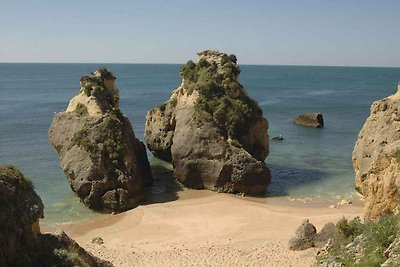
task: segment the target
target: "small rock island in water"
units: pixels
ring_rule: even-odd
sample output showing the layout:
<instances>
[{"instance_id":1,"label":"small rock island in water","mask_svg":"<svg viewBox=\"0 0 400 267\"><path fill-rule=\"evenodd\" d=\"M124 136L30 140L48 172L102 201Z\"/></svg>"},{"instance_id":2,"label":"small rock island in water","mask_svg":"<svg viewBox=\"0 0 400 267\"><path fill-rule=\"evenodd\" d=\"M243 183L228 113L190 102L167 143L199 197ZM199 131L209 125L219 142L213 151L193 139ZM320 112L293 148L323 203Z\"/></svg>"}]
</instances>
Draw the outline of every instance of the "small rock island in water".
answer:
<instances>
[{"instance_id":1,"label":"small rock island in water","mask_svg":"<svg viewBox=\"0 0 400 267\"><path fill-rule=\"evenodd\" d=\"M146 152L145 145L136 138L128 118L123 115L119 108L119 90L114 86L115 76L106 69L102 68L87 76L83 76L80 80L80 92L70 102L66 111L58 113L54 118L49 130L49 140L59 155L61 167L67 176L73 191L89 208L97 210L124 211L135 206L144 198L144 186L152 184L152 175Z\"/></svg>"},{"instance_id":2,"label":"small rock island in water","mask_svg":"<svg viewBox=\"0 0 400 267\"><path fill-rule=\"evenodd\" d=\"M263 113L257 103L249 97L244 87L239 83L238 78L240 72L235 56L208 50L197 54L200 58L198 62L189 61L181 67L180 73L182 83L172 94L169 100L163 104L149 111L146 118L146 124L145 137L148 147L156 157L172 163L173 167L174 177L188 187L198 189L208 189L232 193L240 192L254 194L264 193L270 180L270 172L264 162L269 152L268 127L268 121L263 117Z\"/></svg>"},{"instance_id":3,"label":"small rock island in water","mask_svg":"<svg viewBox=\"0 0 400 267\"><path fill-rule=\"evenodd\" d=\"M297 117L293 119L293 123L299 125L315 128L322 128L324 125L323 115L320 113L304 113L306 114L301 114Z\"/></svg>"}]
</instances>

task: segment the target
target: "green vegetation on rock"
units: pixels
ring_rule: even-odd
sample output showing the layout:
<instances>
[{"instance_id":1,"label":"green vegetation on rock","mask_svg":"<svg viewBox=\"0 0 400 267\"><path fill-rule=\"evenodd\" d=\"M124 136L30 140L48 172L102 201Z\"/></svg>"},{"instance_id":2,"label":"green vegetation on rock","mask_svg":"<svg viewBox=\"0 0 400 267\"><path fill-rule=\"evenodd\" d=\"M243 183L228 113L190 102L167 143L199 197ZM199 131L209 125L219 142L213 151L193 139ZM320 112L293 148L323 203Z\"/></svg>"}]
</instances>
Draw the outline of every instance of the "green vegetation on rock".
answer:
<instances>
[{"instance_id":1,"label":"green vegetation on rock","mask_svg":"<svg viewBox=\"0 0 400 267\"><path fill-rule=\"evenodd\" d=\"M177 97L173 97L172 99L164 103L159 105L157 108L162 112L164 112L166 110L168 103L172 108L176 107L177 103Z\"/></svg>"},{"instance_id":2,"label":"green vegetation on rock","mask_svg":"<svg viewBox=\"0 0 400 267\"><path fill-rule=\"evenodd\" d=\"M91 75L82 77L81 80L84 94L89 97L92 96L98 99L100 103L109 103L113 107L117 106L119 99L119 95L115 93L115 94L105 89L104 81L106 80L115 79L115 76L108 69L103 67L104 68L99 68L96 72L100 74L100 76L96 76L92 74Z\"/></svg>"},{"instance_id":3,"label":"green vegetation on rock","mask_svg":"<svg viewBox=\"0 0 400 267\"><path fill-rule=\"evenodd\" d=\"M110 159L114 165L122 164L123 152L124 147L123 142L123 138L122 127L123 129L122 120L122 115L111 114L105 117L103 121L100 125L100 137L97 142L103 142L105 151Z\"/></svg>"},{"instance_id":4,"label":"green vegetation on rock","mask_svg":"<svg viewBox=\"0 0 400 267\"><path fill-rule=\"evenodd\" d=\"M100 103L108 103L113 107L117 106L117 105L119 101L119 96L116 94L111 94L101 85L96 85L98 86L94 86L92 91L91 94L93 96L96 98L97 98Z\"/></svg>"},{"instance_id":5,"label":"green vegetation on rock","mask_svg":"<svg viewBox=\"0 0 400 267\"><path fill-rule=\"evenodd\" d=\"M75 109L75 112L79 117L82 116L88 115L88 111L86 106L84 104L80 103L79 102Z\"/></svg>"},{"instance_id":6,"label":"green vegetation on rock","mask_svg":"<svg viewBox=\"0 0 400 267\"><path fill-rule=\"evenodd\" d=\"M244 89L238 81L238 77L240 70L236 63L236 57L233 55L219 54L220 61L213 61L209 62L205 57L201 57L197 64L190 60L180 68L180 74L184 81L184 87L190 95L196 90L200 94L195 105L195 115L198 122L207 121L215 123L222 134L233 139L239 138L243 130L255 120L262 116L262 112L257 103L251 99L244 93Z\"/></svg>"},{"instance_id":7,"label":"green vegetation on rock","mask_svg":"<svg viewBox=\"0 0 400 267\"><path fill-rule=\"evenodd\" d=\"M399 215L384 215L377 221L363 224L358 217L350 221L344 218L337 223L336 225L341 235L340 243L328 250L328 254L323 254L316 257L319 262L323 262L329 259L346 267L379 266L387 260L387 258L384 252L397 237L400 237L400 219Z\"/></svg>"},{"instance_id":8,"label":"green vegetation on rock","mask_svg":"<svg viewBox=\"0 0 400 267\"><path fill-rule=\"evenodd\" d=\"M98 157L99 147L97 144L103 144L103 150L112 163L117 166L122 164L123 152L124 147L123 143L122 122L122 115L118 111L113 113L108 113L101 122L100 122L95 130L99 134L97 134L90 138L89 132L95 129L91 129L87 127L80 130L75 133L72 138L69 148L70 150L74 145L79 146L92 154L90 155L94 158Z\"/></svg>"},{"instance_id":9,"label":"green vegetation on rock","mask_svg":"<svg viewBox=\"0 0 400 267\"><path fill-rule=\"evenodd\" d=\"M165 111L166 107L166 103L164 103L158 106L158 107L163 113Z\"/></svg>"},{"instance_id":10,"label":"green vegetation on rock","mask_svg":"<svg viewBox=\"0 0 400 267\"><path fill-rule=\"evenodd\" d=\"M86 96L89 96L87 97L91 96L92 90L93 90L91 86L89 85L85 85L83 88L83 90Z\"/></svg>"},{"instance_id":11,"label":"green vegetation on rock","mask_svg":"<svg viewBox=\"0 0 400 267\"><path fill-rule=\"evenodd\" d=\"M83 262L77 253L68 251L69 250L63 249L54 249L53 256L52 254L51 263L55 265L53 266L66 267L74 267L76 266L89 267L88 263Z\"/></svg>"},{"instance_id":12,"label":"green vegetation on rock","mask_svg":"<svg viewBox=\"0 0 400 267\"><path fill-rule=\"evenodd\" d=\"M102 67L98 69L97 72L99 72L104 79L116 79L116 78L112 72L110 71L105 67Z\"/></svg>"},{"instance_id":13,"label":"green vegetation on rock","mask_svg":"<svg viewBox=\"0 0 400 267\"><path fill-rule=\"evenodd\" d=\"M342 242L347 243L349 243L353 241L355 237L356 237L363 233L363 231L365 227L362 223L359 217L357 217L350 221L349 222L346 218L342 218L336 225L341 236Z\"/></svg>"},{"instance_id":14,"label":"green vegetation on rock","mask_svg":"<svg viewBox=\"0 0 400 267\"><path fill-rule=\"evenodd\" d=\"M91 151L93 151L93 147L94 147L89 138L87 129L82 129L73 134L71 141L69 148L69 149L76 145L76 146L80 146L86 150Z\"/></svg>"},{"instance_id":15,"label":"green vegetation on rock","mask_svg":"<svg viewBox=\"0 0 400 267\"><path fill-rule=\"evenodd\" d=\"M173 100L172 98L170 102L172 107L176 107L177 103L177 97L174 97Z\"/></svg>"},{"instance_id":16,"label":"green vegetation on rock","mask_svg":"<svg viewBox=\"0 0 400 267\"><path fill-rule=\"evenodd\" d=\"M32 191L34 187L31 181L23 175L21 171L16 167L12 165L4 164L6 165L0 165L0 177L1 179L5 179L15 185L20 185L24 190L28 189L32 189Z\"/></svg>"}]
</instances>

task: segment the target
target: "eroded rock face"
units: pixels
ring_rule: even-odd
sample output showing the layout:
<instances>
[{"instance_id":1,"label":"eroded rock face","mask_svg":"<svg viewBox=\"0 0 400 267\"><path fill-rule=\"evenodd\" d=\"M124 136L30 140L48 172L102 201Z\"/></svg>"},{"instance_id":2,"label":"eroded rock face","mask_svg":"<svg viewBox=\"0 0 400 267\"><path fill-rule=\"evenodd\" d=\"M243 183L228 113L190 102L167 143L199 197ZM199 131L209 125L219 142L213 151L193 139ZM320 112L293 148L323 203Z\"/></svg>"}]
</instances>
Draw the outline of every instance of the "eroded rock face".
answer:
<instances>
[{"instance_id":1,"label":"eroded rock face","mask_svg":"<svg viewBox=\"0 0 400 267\"><path fill-rule=\"evenodd\" d=\"M89 266L97 266L101 267L112 266L112 264L93 256L82 248L64 233L52 234L41 234L38 220L43 217L44 207L40 198L35 192L31 182L25 178L23 174L16 168L10 165L0 165L0 266Z\"/></svg>"},{"instance_id":2,"label":"eroded rock face","mask_svg":"<svg viewBox=\"0 0 400 267\"><path fill-rule=\"evenodd\" d=\"M200 58L197 63L190 61L181 67L182 84L172 94L169 100L162 105L149 111L146 118L146 126L145 137L148 147L156 157L172 163L174 168L174 177L188 187L198 189L204 188L232 193L239 192L255 194L264 193L270 180L270 173L264 162L269 152L268 123L257 103L248 97L247 92L239 82L238 77L240 71L237 65L235 56L213 51L205 51L198 54Z\"/></svg>"},{"instance_id":3,"label":"eroded rock face","mask_svg":"<svg viewBox=\"0 0 400 267\"><path fill-rule=\"evenodd\" d=\"M32 230L32 226L43 216L44 206L39 196L34 191L31 182L24 177L21 172L14 167L9 165L0 165L0 255L0 266L11 266L11 263L19 261L30 263L31 261L29 251L34 249L35 239L35 234Z\"/></svg>"},{"instance_id":4,"label":"eroded rock face","mask_svg":"<svg viewBox=\"0 0 400 267\"><path fill-rule=\"evenodd\" d=\"M293 123L296 124L308 127L318 128L322 128L324 125L323 115L320 113L308 113L306 114L301 114L293 120Z\"/></svg>"},{"instance_id":5,"label":"eroded rock face","mask_svg":"<svg viewBox=\"0 0 400 267\"><path fill-rule=\"evenodd\" d=\"M399 91L394 95L374 102L371 107L371 113L360 132L352 155L353 165L355 172L355 181L356 189L365 197L365 216L370 219L377 219L382 215L388 213L393 213L399 204L400 172L400 94Z\"/></svg>"},{"instance_id":6,"label":"eroded rock face","mask_svg":"<svg viewBox=\"0 0 400 267\"><path fill-rule=\"evenodd\" d=\"M316 228L312 223L311 224L308 219L304 221L296 231L294 237L289 240L289 249L294 250L304 250L313 247L319 247L319 248L323 247L328 243L333 246L337 246L340 238L340 234L336 226L332 223L328 223L322 228L320 232L317 233Z\"/></svg>"},{"instance_id":7,"label":"eroded rock face","mask_svg":"<svg viewBox=\"0 0 400 267\"><path fill-rule=\"evenodd\" d=\"M115 78L111 72L104 68L80 79L80 93L72 98L66 111L58 113L54 118L49 130L49 140L59 155L61 167L67 176L71 186L76 195L82 199L83 203L92 209L99 210L122 211L133 207L144 198L144 186L152 183L152 175L144 144L136 138L129 120L119 110L119 92L114 83Z\"/></svg>"},{"instance_id":8,"label":"eroded rock face","mask_svg":"<svg viewBox=\"0 0 400 267\"><path fill-rule=\"evenodd\" d=\"M315 237L314 242L315 247L323 247L330 239L333 244L333 245L337 245L339 241L340 237L340 233L334 223L328 223L324 225L324 226L321 230L321 231L317 233Z\"/></svg>"},{"instance_id":9,"label":"eroded rock face","mask_svg":"<svg viewBox=\"0 0 400 267\"><path fill-rule=\"evenodd\" d=\"M395 266L399 264L400 264L400 237L399 237L394 240L385 251L384 253L387 258L387 260L380 266L383 267L388 267Z\"/></svg>"},{"instance_id":10,"label":"eroded rock face","mask_svg":"<svg viewBox=\"0 0 400 267\"><path fill-rule=\"evenodd\" d=\"M310 220L305 220L302 224L296 231L296 236L290 239L289 242L289 249L294 250L304 250L308 248L314 247L314 240L316 236L317 232L315 226L308 221Z\"/></svg>"}]
</instances>

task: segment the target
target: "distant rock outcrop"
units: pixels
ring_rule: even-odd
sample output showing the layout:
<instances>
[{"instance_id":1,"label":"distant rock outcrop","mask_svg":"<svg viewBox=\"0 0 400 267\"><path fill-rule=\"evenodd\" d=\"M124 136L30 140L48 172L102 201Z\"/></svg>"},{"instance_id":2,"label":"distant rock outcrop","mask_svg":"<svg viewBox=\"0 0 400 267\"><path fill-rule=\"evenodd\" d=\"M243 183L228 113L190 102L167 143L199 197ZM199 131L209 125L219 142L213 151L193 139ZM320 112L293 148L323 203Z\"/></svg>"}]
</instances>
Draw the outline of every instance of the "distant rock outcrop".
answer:
<instances>
[{"instance_id":1,"label":"distant rock outcrop","mask_svg":"<svg viewBox=\"0 0 400 267\"><path fill-rule=\"evenodd\" d=\"M277 141L283 141L284 139L285 138L281 135L277 136L276 136L272 138L272 140Z\"/></svg>"},{"instance_id":2,"label":"distant rock outcrop","mask_svg":"<svg viewBox=\"0 0 400 267\"><path fill-rule=\"evenodd\" d=\"M148 147L156 157L172 163L174 168L174 177L188 187L199 189L207 188L221 192L240 192L253 194L264 193L270 180L270 173L264 161L269 152L268 123L257 103L249 97L246 91L238 81L239 69L237 65L235 56L208 50L197 54L201 57L197 63L190 61L181 67L180 74L182 81L181 86L173 92L169 100L160 106L149 111L146 118L146 126L145 137Z\"/></svg>"},{"instance_id":3,"label":"distant rock outcrop","mask_svg":"<svg viewBox=\"0 0 400 267\"><path fill-rule=\"evenodd\" d=\"M296 124L309 127L318 128L322 128L324 125L323 115L320 113L312 113L310 114L301 114L293 120L293 123Z\"/></svg>"},{"instance_id":4,"label":"distant rock outcrop","mask_svg":"<svg viewBox=\"0 0 400 267\"><path fill-rule=\"evenodd\" d=\"M111 263L101 260L87 252L71 239L63 232L56 234L40 234L39 219L43 218L44 208L43 204L39 196L35 192L32 183L24 177L22 173L12 165L0 165L0 266L92 266L112 266Z\"/></svg>"},{"instance_id":5,"label":"distant rock outcrop","mask_svg":"<svg viewBox=\"0 0 400 267\"><path fill-rule=\"evenodd\" d=\"M58 113L54 118L49 130L49 138L51 143L56 150L60 157L60 165L67 176L73 190L89 208L97 210L124 211L133 207L144 198L144 186L152 183L152 176L150 167L147 157L145 145L136 138L129 120L119 110L119 91L114 85L115 76L106 69L102 68L91 74L80 79L80 93L72 98L66 111Z\"/></svg>"},{"instance_id":6,"label":"distant rock outcrop","mask_svg":"<svg viewBox=\"0 0 400 267\"><path fill-rule=\"evenodd\" d=\"M360 132L352 155L353 165L355 172L355 183L357 190L365 197L365 216L373 220L387 213L393 213L399 205L400 173L400 84L397 93L394 95L374 102L371 107L371 113Z\"/></svg>"}]
</instances>

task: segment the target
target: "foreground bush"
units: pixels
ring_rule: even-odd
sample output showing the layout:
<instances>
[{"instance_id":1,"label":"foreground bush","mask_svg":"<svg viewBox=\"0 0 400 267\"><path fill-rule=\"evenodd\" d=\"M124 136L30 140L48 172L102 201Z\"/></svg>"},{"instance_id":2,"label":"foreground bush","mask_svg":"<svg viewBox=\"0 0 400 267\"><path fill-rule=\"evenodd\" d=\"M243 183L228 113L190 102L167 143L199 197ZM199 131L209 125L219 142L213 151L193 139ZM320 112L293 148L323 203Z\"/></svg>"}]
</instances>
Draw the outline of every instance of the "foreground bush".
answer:
<instances>
[{"instance_id":1,"label":"foreground bush","mask_svg":"<svg viewBox=\"0 0 400 267\"><path fill-rule=\"evenodd\" d=\"M345 266L353 267L358 266L362 267L383 266L400 266L400 232L400 215L385 215L375 222L363 224L358 217L350 221L344 218L337 223L336 226L340 234L340 241L336 245L329 241L323 249L318 252L317 261L317 266Z\"/></svg>"}]
</instances>

